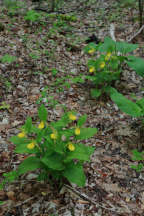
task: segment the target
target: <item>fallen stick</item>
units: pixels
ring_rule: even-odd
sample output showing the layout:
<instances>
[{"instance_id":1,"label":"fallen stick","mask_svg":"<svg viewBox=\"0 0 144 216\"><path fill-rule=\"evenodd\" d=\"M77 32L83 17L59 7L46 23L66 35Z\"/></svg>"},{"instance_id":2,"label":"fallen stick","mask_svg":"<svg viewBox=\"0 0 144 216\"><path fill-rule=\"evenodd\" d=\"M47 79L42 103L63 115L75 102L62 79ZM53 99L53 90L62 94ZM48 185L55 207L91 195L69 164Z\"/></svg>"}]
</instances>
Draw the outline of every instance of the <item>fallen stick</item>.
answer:
<instances>
[{"instance_id":1,"label":"fallen stick","mask_svg":"<svg viewBox=\"0 0 144 216\"><path fill-rule=\"evenodd\" d=\"M113 41L114 40L116 43L115 32L115 27L113 23L111 24L110 25L110 35ZM127 42L131 42L137 35L141 33L144 28L144 24L134 35L127 40Z\"/></svg>"},{"instance_id":2,"label":"fallen stick","mask_svg":"<svg viewBox=\"0 0 144 216\"><path fill-rule=\"evenodd\" d=\"M139 32L137 32L129 39L126 41L128 42L132 41L137 35L141 33L144 28L144 24L138 31Z\"/></svg>"}]
</instances>

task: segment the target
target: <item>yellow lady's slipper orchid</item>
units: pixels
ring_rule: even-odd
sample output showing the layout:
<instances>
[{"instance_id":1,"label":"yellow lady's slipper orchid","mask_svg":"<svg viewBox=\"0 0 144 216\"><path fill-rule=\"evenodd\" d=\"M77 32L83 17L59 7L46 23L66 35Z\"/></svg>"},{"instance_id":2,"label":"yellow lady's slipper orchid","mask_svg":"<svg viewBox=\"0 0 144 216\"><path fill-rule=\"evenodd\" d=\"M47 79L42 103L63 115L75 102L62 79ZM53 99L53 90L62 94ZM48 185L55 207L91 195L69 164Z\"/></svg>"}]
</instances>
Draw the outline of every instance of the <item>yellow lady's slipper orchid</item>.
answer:
<instances>
[{"instance_id":1,"label":"yellow lady's slipper orchid","mask_svg":"<svg viewBox=\"0 0 144 216\"><path fill-rule=\"evenodd\" d=\"M29 149L33 149L35 146L35 142L33 141L27 145L28 150Z\"/></svg>"},{"instance_id":2,"label":"yellow lady's slipper orchid","mask_svg":"<svg viewBox=\"0 0 144 216\"><path fill-rule=\"evenodd\" d=\"M53 133L51 134L50 135L51 139L55 139L53 140L57 139L57 134Z\"/></svg>"},{"instance_id":3,"label":"yellow lady's slipper orchid","mask_svg":"<svg viewBox=\"0 0 144 216\"><path fill-rule=\"evenodd\" d=\"M105 67L105 62L101 62L100 67L101 69Z\"/></svg>"},{"instance_id":4,"label":"yellow lady's slipper orchid","mask_svg":"<svg viewBox=\"0 0 144 216\"><path fill-rule=\"evenodd\" d=\"M76 128L75 131L75 135L80 135L80 128Z\"/></svg>"},{"instance_id":5,"label":"yellow lady's slipper orchid","mask_svg":"<svg viewBox=\"0 0 144 216\"><path fill-rule=\"evenodd\" d=\"M89 68L89 72L92 73L95 71L95 67L93 66Z\"/></svg>"},{"instance_id":6,"label":"yellow lady's slipper orchid","mask_svg":"<svg viewBox=\"0 0 144 216\"><path fill-rule=\"evenodd\" d=\"M74 121L75 119L76 121L76 116L71 113L69 115L69 119Z\"/></svg>"},{"instance_id":7,"label":"yellow lady's slipper orchid","mask_svg":"<svg viewBox=\"0 0 144 216\"><path fill-rule=\"evenodd\" d=\"M44 122L45 121L41 121L39 125L38 126L39 129L43 129L45 125Z\"/></svg>"},{"instance_id":8,"label":"yellow lady's slipper orchid","mask_svg":"<svg viewBox=\"0 0 144 216\"><path fill-rule=\"evenodd\" d=\"M87 52L90 54L94 54L95 50L94 48L91 49Z\"/></svg>"},{"instance_id":9,"label":"yellow lady's slipper orchid","mask_svg":"<svg viewBox=\"0 0 144 216\"><path fill-rule=\"evenodd\" d=\"M75 150L75 146L70 142L69 144L68 142L68 148L70 151L74 151Z\"/></svg>"},{"instance_id":10,"label":"yellow lady's slipper orchid","mask_svg":"<svg viewBox=\"0 0 144 216\"><path fill-rule=\"evenodd\" d=\"M20 138L24 138L26 135L26 133L24 131L20 133L19 132L17 136Z\"/></svg>"},{"instance_id":11,"label":"yellow lady's slipper orchid","mask_svg":"<svg viewBox=\"0 0 144 216\"><path fill-rule=\"evenodd\" d=\"M111 52L108 52L105 57L105 61L108 61L109 60L111 56Z\"/></svg>"}]
</instances>

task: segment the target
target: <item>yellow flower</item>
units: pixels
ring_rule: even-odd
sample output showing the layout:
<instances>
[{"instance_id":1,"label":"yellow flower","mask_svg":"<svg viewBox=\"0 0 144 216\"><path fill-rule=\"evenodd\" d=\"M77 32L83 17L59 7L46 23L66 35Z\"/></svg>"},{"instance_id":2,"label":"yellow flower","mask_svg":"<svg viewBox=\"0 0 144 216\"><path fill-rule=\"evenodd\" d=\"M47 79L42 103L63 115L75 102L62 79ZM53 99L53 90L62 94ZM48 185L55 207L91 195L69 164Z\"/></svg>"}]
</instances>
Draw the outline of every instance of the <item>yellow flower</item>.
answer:
<instances>
[{"instance_id":1,"label":"yellow flower","mask_svg":"<svg viewBox=\"0 0 144 216\"><path fill-rule=\"evenodd\" d=\"M39 125L38 126L39 129L43 129L45 125L44 126L44 121L41 121Z\"/></svg>"},{"instance_id":2,"label":"yellow flower","mask_svg":"<svg viewBox=\"0 0 144 216\"><path fill-rule=\"evenodd\" d=\"M76 121L76 116L71 113L69 115L69 119L74 121L75 119Z\"/></svg>"},{"instance_id":3,"label":"yellow flower","mask_svg":"<svg viewBox=\"0 0 144 216\"><path fill-rule=\"evenodd\" d=\"M75 150L75 146L70 142L69 144L68 142L68 148L70 151L74 151Z\"/></svg>"},{"instance_id":4,"label":"yellow flower","mask_svg":"<svg viewBox=\"0 0 144 216\"><path fill-rule=\"evenodd\" d=\"M56 133L51 133L53 134L50 134L51 139L57 139L57 137Z\"/></svg>"},{"instance_id":5,"label":"yellow flower","mask_svg":"<svg viewBox=\"0 0 144 216\"><path fill-rule=\"evenodd\" d=\"M95 50L94 48L91 49L87 52L90 54L94 54Z\"/></svg>"},{"instance_id":6,"label":"yellow flower","mask_svg":"<svg viewBox=\"0 0 144 216\"><path fill-rule=\"evenodd\" d=\"M27 145L28 150L29 149L33 149L35 146L35 142L33 141Z\"/></svg>"},{"instance_id":7,"label":"yellow flower","mask_svg":"<svg viewBox=\"0 0 144 216\"><path fill-rule=\"evenodd\" d=\"M27 135L26 134L24 131L20 133L17 135L19 138L23 138Z\"/></svg>"},{"instance_id":8,"label":"yellow flower","mask_svg":"<svg viewBox=\"0 0 144 216\"><path fill-rule=\"evenodd\" d=\"M75 131L75 135L80 135L80 128L76 128Z\"/></svg>"},{"instance_id":9,"label":"yellow flower","mask_svg":"<svg viewBox=\"0 0 144 216\"><path fill-rule=\"evenodd\" d=\"M95 71L95 67L93 66L92 66L89 68L89 72L92 73Z\"/></svg>"},{"instance_id":10,"label":"yellow flower","mask_svg":"<svg viewBox=\"0 0 144 216\"><path fill-rule=\"evenodd\" d=\"M101 62L100 67L101 69L105 67L105 62Z\"/></svg>"},{"instance_id":11,"label":"yellow flower","mask_svg":"<svg viewBox=\"0 0 144 216\"><path fill-rule=\"evenodd\" d=\"M105 57L105 61L108 61L109 60L111 56L111 52L108 52Z\"/></svg>"}]
</instances>

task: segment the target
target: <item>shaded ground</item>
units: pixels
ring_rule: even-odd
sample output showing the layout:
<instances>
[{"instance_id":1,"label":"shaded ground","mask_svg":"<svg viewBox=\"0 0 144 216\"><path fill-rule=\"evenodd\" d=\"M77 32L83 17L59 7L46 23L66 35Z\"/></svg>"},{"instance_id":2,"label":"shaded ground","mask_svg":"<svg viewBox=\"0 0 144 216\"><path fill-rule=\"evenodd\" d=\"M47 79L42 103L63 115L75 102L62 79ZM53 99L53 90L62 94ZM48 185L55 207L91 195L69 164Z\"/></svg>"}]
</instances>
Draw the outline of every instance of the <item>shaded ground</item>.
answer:
<instances>
[{"instance_id":1,"label":"shaded ground","mask_svg":"<svg viewBox=\"0 0 144 216\"><path fill-rule=\"evenodd\" d=\"M46 25L38 23L32 24L27 23L21 14L12 17L8 16L8 11L6 8L0 16L0 21L5 26L4 30L0 32L0 57L8 54L16 57L16 61L12 63L0 63L0 100L1 104L9 105L9 107L0 109L0 174L12 170L23 160L23 156L17 155L12 152L14 146L9 142L9 138L19 132L18 128L25 122L27 116L31 116L34 120L37 113L37 106L36 102L45 86L48 86L47 97L52 96L57 100L60 105L64 104L69 110L73 109L82 114L86 113L88 117L87 122L87 126L92 127L96 127L100 130L95 137L85 141L89 145L95 146L96 150L91 159L91 163L85 164L85 172L87 176L86 186L83 188L65 186L59 191L55 188L51 188L48 184L38 183L34 180L37 176L30 174L22 176L20 180L6 187L4 191L0 191L0 199L6 202L0 209L0 215L13 215L17 216L28 215L38 216L39 215L96 216L102 215L106 216L129 215L133 216L144 215L144 171L139 174L129 167L133 162L131 159L131 149L137 148L138 138L138 132L135 124L135 120L125 114L120 112L116 106L107 98L102 98L99 100L91 99L90 92L91 85L86 84L75 84L73 78L82 73L87 74L87 68L86 63L89 56L83 52L86 38L94 32L103 41L104 37L109 35L109 27L111 22L115 23L116 29L115 33L117 40L124 40L129 38L138 28L137 16L138 16L137 10L124 7L118 7L117 3L111 0L107 1L94 1L80 2L70 1L59 9L61 11L70 11L78 17L76 22L72 21L59 24L54 16L48 17L43 20ZM137 76L134 72L125 69L122 79L122 83L118 87L121 92L128 97L133 94L140 98L144 93L143 89L144 85L143 80ZM46 104L49 114L49 121L60 117L63 111L59 104L54 109ZM136 51L134 54L143 57L143 41L137 38L141 48ZM71 87L69 88L62 86L63 80L64 76Z\"/></svg>"}]
</instances>

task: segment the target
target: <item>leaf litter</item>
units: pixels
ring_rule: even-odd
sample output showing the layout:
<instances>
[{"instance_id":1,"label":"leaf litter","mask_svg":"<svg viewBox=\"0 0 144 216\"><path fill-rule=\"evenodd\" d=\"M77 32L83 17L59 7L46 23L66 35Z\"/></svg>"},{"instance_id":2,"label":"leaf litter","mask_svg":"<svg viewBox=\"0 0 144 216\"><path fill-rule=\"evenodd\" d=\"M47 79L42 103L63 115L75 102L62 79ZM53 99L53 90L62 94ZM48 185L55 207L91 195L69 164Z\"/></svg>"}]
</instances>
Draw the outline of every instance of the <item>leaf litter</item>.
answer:
<instances>
[{"instance_id":1,"label":"leaf litter","mask_svg":"<svg viewBox=\"0 0 144 216\"><path fill-rule=\"evenodd\" d=\"M87 126L96 127L100 130L97 135L89 140L85 140L85 144L94 146L96 150L92 156L90 165L86 163L84 167L87 178L86 186L83 188L79 188L74 185L64 185L60 191L56 188L51 188L49 184L39 183L35 180L37 173L28 174L23 176L18 181L6 186L4 191L0 191L0 200L5 203L0 207L0 215L16 215L14 216L31 215L37 216L39 215L96 216L100 215L111 216L120 215L124 216L135 215L133 216L143 215L144 209L144 172L138 173L131 169L130 165L134 163L131 159L131 149L137 148L138 133L135 127L132 127L134 120L119 111L117 107L108 99L106 103L102 99L98 101L90 98L90 87L86 84L71 84L70 90L65 87L63 92L57 92L56 86L49 88L48 94L52 94L55 99L61 104L65 105L70 109L74 109L81 114L87 114L88 118L87 122ZM9 142L9 138L18 133L18 129L24 122L27 116L31 116L35 120L37 109L36 101L40 96L40 92L46 86L51 86L55 82L56 78L52 73L52 68L56 68L58 72L56 76L59 78L69 75L75 76L86 72L87 68L86 64L88 57L82 50L85 45L85 41L90 35L94 33L103 41L104 37L109 35L109 26L112 21L116 27L116 38L119 40L124 40L138 28L138 23L133 21L131 14L138 17L138 11L134 8L120 8L122 12L118 12L115 1L112 0L104 1L85 1L71 1L63 5L62 10L75 12L78 19L76 23L70 23L71 29L62 29L54 34L49 35L47 34L52 27L53 21L49 20L47 26L43 26L38 30L38 24L32 26L28 26L21 16L15 17L12 24L11 18L7 14L7 9L4 10L4 15L0 20L4 24L5 28L0 34L0 58L6 54L17 57L16 63L6 64L0 62L0 104L4 101L9 105L9 109L1 109L0 112L0 175L16 168L25 157L13 153L14 146ZM141 97L143 93L139 91L142 87L142 80L138 77L133 72L125 70L122 82L123 86L119 86L128 97L133 93ZM48 106L49 117L49 121L60 117L62 109L57 106L54 110ZM135 54L143 56L143 50L141 49ZM75 45L75 38L78 38ZM112 13L117 15L112 17Z\"/></svg>"}]
</instances>

